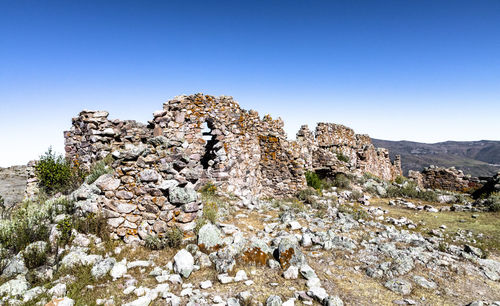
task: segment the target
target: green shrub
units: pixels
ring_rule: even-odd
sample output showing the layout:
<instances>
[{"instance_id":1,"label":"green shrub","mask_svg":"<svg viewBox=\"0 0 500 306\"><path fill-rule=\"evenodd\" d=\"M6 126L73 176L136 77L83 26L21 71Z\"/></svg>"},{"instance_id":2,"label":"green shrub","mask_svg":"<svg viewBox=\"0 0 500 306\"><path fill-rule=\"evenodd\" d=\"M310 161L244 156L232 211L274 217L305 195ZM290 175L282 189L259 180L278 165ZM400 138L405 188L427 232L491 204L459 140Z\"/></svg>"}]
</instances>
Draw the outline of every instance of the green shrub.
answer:
<instances>
[{"instance_id":1,"label":"green shrub","mask_svg":"<svg viewBox=\"0 0 500 306\"><path fill-rule=\"evenodd\" d=\"M150 249L153 250L160 250L164 248L165 246L161 238L155 235L148 235L145 239L145 246Z\"/></svg>"},{"instance_id":2,"label":"green shrub","mask_svg":"<svg viewBox=\"0 0 500 306\"><path fill-rule=\"evenodd\" d=\"M218 210L217 203L213 202L206 202L203 208L203 218L207 219L209 221L214 224L217 222L218 218Z\"/></svg>"},{"instance_id":3,"label":"green shrub","mask_svg":"<svg viewBox=\"0 0 500 306\"><path fill-rule=\"evenodd\" d=\"M400 187L392 185L387 188L387 192L386 197L392 198L397 197L410 198L419 199L431 202L437 201L437 195L434 191L428 190L420 190L415 182L407 181Z\"/></svg>"},{"instance_id":4,"label":"green shrub","mask_svg":"<svg viewBox=\"0 0 500 306\"><path fill-rule=\"evenodd\" d=\"M105 174L108 174L113 172L113 170L109 165L106 160L102 160L97 162L91 167L91 168L90 172L86 178L86 180L85 178L87 184L91 184L95 182L99 177Z\"/></svg>"},{"instance_id":5,"label":"green shrub","mask_svg":"<svg viewBox=\"0 0 500 306\"><path fill-rule=\"evenodd\" d=\"M178 248L181 244L184 237L184 232L183 234L182 230L177 227L174 227L170 229L165 233L164 242L165 240L164 244L168 245L171 248Z\"/></svg>"},{"instance_id":6,"label":"green shrub","mask_svg":"<svg viewBox=\"0 0 500 306\"><path fill-rule=\"evenodd\" d=\"M47 258L48 244L41 242L43 243L38 243L32 244L25 249L23 253L24 263L28 269L33 269L45 264Z\"/></svg>"},{"instance_id":7,"label":"green shrub","mask_svg":"<svg viewBox=\"0 0 500 306\"><path fill-rule=\"evenodd\" d=\"M323 185L323 183L322 181L315 172L313 172L307 171L305 175L306 177L307 186L311 187L317 190L321 190Z\"/></svg>"},{"instance_id":8,"label":"green shrub","mask_svg":"<svg viewBox=\"0 0 500 306\"><path fill-rule=\"evenodd\" d=\"M350 184L351 184L350 180L345 174L341 173L337 173L332 181L332 185L336 187L341 188L347 189L350 188Z\"/></svg>"},{"instance_id":9,"label":"green shrub","mask_svg":"<svg viewBox=\"0 0 500 306\"><path fill-rule=\"evenodd\" d=\"M315 189L311 188L307 188L302 190L297 193L297 198L301 201L308 204L313 204L315 201L314 196L317 196L318 194L318 193Z\"/></svg>"},{"instance_id":10,"label":"green shrub","mask_svg":"<svg viewBox=\"0 0 500 306\"><path fill-rule=\"evenodd\" d=\"M74 219L74 227L78 232L88 234L93 234L99 237L105 242L109 241L111 239L110 235L110 231L107 223L107 219L101 214L88 213L85 217Z\"/></svg>"},{"instance_id":11,"label":"green shrub","mask_svg":"<svg viewBox=\"0 0 500 306\"><path fill-rule=\"evenodd\" d=\"M72 237L72 231L74 223L71 217L66 217L66 218L58 222L57 227L57 228L61 233L60 237L59 238L59 243L62 245L69 243Z\"/></svg>"},{"instance_id":12,"label":"green shrub","mask_svg":"<svg viewBox=\"0 0 500 306\"><path fill-rule=\"evenodd\" d=\"M354 200L357 200L363 196L363 193L357 190L353 190L351 194L350 198Z\"/></svg>"},{"instance_id":13,"label":"green shrub","mask_svg":"<svg viewBox=\"0 0 500 306\"><path fill-rule=\"evenodd\" d=\"M52 151L50 147L45 154L41 156L35 167L35 171L38 181L39 187L45 192L50 195L58 192L67 193L82 183L84 175L83 171L80 168L78 162L73 163L64 159L62 155L58 155Z\"/></svg>"},{"instance_id":14,"label":"green shrub","mask_svg":"<svg viewBox=\"0 0 500 306\"><path fill-rule=\"evenodd\" d=\"M348 163L350 161L348 157L342 153L340 152L339 151L336 155L338 160L344 162Z\"/></svg>"},{"instance_id":15,"label":"green shrub","mask_svg":"<svg viewBox=\"0 0 500 306\"><path fill-rule=\"evenodd\" d=\"M394 182L398 184L402 184L407 181L409 180L403 176L398 175L395 179Z\"/></svg>"},{"instance_id":16,"label":"green shrub","mask_svg":"<svg viewBox=\"0 0 500 306\"><path fill-rule=\"evenodd\" d=\"M5 269L9 262L10 257L9 254L8 250L1 245L0 246L0 274L2 274L4 269Z\"/></svg>"},{"instance_id":17,"label":"green shrub","mask_svg":"<svg viewBox=\"0 0 500 306\"><path fill-rule=\"evenodd\" d=\"M212 183L214 182L209 182L204 185L204 186L200 188L200 192L202 195L209 196L215 196L215 195L217 191L217 187Z\"/></svg>"},{"instance_id":18,"label":"green shrub","mask_svg":"<svg viewBox=\"0 0 500 306\"><path fill-rule=\"evenodd\" d=\"M500 210L500 192L494 192L496 193L491 193L489 197L488 197L486 201L486 205L489 207L490 211L497 212L499 212Z\"/></svg>"}]
</instances>

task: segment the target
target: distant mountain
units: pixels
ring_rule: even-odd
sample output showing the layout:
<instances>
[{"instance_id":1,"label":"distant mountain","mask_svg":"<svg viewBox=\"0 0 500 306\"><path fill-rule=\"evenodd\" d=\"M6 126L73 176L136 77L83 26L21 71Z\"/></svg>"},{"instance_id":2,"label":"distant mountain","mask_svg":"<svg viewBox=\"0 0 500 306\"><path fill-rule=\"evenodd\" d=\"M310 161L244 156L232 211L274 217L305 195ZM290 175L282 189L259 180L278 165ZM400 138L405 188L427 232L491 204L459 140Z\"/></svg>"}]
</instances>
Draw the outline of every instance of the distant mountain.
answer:
<instances>
[{"instance_id":1,"label":"distant mountain","mask_svg":"<svg viewBox=\"0 0 500 306\"><path fill-rule=\"evenodd\" d=\"M386 140L372 139L373 144L377 147L389 148L391 159L396 155L401 155L402 165L404 174L407 175L408 170L421 170L425 167L431 165L446 167L454 166L458 169L462 170L467 174L474 176L490 176L500 171L500 141L491 141L487 140L475 141L449 141L431 144L406 141L390 141Z\"/></svg>"}]
</instances>

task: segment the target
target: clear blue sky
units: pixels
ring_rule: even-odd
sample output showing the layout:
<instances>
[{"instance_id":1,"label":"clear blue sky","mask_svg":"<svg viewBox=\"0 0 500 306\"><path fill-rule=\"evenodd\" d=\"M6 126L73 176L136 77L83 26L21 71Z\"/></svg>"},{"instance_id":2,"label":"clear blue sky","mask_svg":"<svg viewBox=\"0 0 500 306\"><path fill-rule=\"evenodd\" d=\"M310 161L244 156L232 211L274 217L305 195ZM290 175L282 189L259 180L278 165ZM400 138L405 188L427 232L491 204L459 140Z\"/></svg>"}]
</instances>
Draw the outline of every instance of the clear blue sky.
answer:
<instances>
[{"instance_id":1,"label":"clear blue sky","mask_svg":"<svg viewBox=\"0 0 500 306\"><path fill-rule=\"evenodd\" d=\"M63 151L63 131L70 127L72 118L82 109L107 109L113 118L134 119L144 122L152 118L152 112L161 108L163 102L177 95L200 92L216 95L231 95L245 108L282 117L289 137L293 137L301 124L308 123L312 129L318 121L342 123L375 138L432 142L448 140L500 139L500 1L419 0L379 1L144 1L44 1L0 0L0 166L24 163L39 156L52 144L57 151Z\"/></svg>"}]
</instances>

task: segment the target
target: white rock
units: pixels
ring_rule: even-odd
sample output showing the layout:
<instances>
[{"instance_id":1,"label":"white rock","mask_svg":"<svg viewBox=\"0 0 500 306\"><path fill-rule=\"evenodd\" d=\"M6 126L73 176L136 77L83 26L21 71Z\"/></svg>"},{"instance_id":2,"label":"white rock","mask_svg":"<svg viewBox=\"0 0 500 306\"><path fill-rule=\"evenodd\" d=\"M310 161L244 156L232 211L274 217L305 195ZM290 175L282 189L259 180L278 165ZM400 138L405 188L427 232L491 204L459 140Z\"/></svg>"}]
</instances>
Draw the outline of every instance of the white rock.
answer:
<instances>
[{"instance_id":1,"label":"white rock","mask_svg":"<svg viewBox=\"0 0 500 306\"><path fill-rule=\"evenodd\" d=\"M299 269L295 266L290 266L287 270L283 272L283 275L285 279L289 279L294 280L298 278Z\"/></svg>"},{"instance_id":2,"label":"white rock","mask_svg":"<svg viewBox=\"0 0 500 306\"><path fill-rule=\"evenodd\" d=\"M49 296L56 297L62 297L66 295L66 284L62 283L56 285L50 289L48 291Z\"/></svg>"},{"instance_id":3,"label":"white rock","mask_svg":"<svg viewBox=\"0 0 500 306\"><path fill-rule=\"evenodd\" d=\"M177 274L178 273L184 277L184 278L188 278L194 268L194 259L192 255L187 250L183 249L182 248L174 257L174 270Z\"/></svg>"},{"instance_id":4,"label":"white rock","mask_svg":"<svg viewBox=\"0 0 500 306\"><path fill-rule=\"evenodd\" d=\"M289 226L291 230L297 230L302 228L302 227L298 221L292 221L290 222L289 222L288 226Z\"/></svg>"},{"instance_id":5,"label":"white rock","mask_svg":"<svg viewBox=\"0 0 500 306\"><path fill-rule=\"evenodd\" d=\"M230 276L226 273L224 274L219 274L217 277L219 281L223 284L225 284L229 283L234 282L234 278Z\"/></svg>"},{"instance_id":6,"label":"white rock","mask_svg":"<svg viewBox=\"0 0 500 306\"><path fill-rule=\"evenodd\" d=\"M9 281L5 283L0 286L0 296L5 295L14 296L18 296L22 295L30 288L30 284L28 283L23 275L19 275L18 277Z\"/></svg>"},{"instance_id":7,"label":"white rock","mask_svg":"<svg viewBox=\"0 0 500 306\"><path fill-rule=\"evenodd\" d=\"M200 287L203 289L207 289L212 287L212 282L209 280L205 281L200 283Z\"/></svg>"},{"instance_id":8,"label":"white rock","mask_svg":"<svg viewBox=\"0 0 500 306\"><path fill-rule=\"evenodd\" d=\"M110 272L111 277L115 280L120 278L127 273L127 269L126 260L125 258L124 260L114 265Z\"/></svg>"},{"instance_id":9,"label":"white rock","mask_svg":"<svg viewBox=\"0 0 500 306\"><path fill-rule=\"evenodd\" d=\"M234 278L234 281L237 282L244 281L248 279L246 272L243 270L239 270L236 274Z\"/></svg>"}]
</instances>

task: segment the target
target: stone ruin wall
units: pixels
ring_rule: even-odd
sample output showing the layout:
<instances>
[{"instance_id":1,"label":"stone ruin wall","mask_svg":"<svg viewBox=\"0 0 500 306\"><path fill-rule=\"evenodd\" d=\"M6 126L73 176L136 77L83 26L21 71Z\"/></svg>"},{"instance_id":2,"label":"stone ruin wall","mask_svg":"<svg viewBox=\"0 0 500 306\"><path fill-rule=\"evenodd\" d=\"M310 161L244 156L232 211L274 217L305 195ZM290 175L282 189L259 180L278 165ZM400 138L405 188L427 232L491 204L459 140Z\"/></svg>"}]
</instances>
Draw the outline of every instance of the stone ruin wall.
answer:
<instances>
[{"instance_id":1,"label":"stone ruin wall","mask_svg":"<svg viewBox=\"0 0 500 306\"><path fill-rule=\"evenodd\" d=\"M214 182L219 189L242 198L265 196L289 196L306 187L305 172L327 167L332 170L369 172L384 179L390 180L401 174L400 163L391 164L386 149L375 149L367 135L357 135L350 129L340 125L320 123L314 136L306 127L300 130L295 141L287 140L281 119L274 120L267 115L260 119L258 112L244 110L230 97L225 96L217 97L198 94L189 96L179 96L165 103L162 110L153 113L153 119L145 125L132 121L110 120L106 111L82 111L78 117L72 119L72 128L64 133L66 156L88 170L97 161L112 154L114 173L100 178L96 183L99 190L93 190L97 194L91 201L84 196L75 195L80 207L87 212L103 212L116 235L129 241L152 233L161 235L170 227L177 226L186 231L194 229L194 221L201 212L202 204L195 191L208 182ZM339 162L336 156L337 151L349 157L350 163Z\"/></svg>"},{"instance_id":2,"label":"stone ruin wall","mask_svg":"<svg viewBox=\"0 0 500 306\"><path fill-rule=\"evenodd\" d=\"M479 179L464 175L463 171L455 169L454 167L448 168L438 167L431 165L420 172L412 170L409 171L408 177L416 182L418 186L425 188L438 189L452 191L466 192L473 188L478 188L481 184Z\"/></svg>"},{"instance_id":3,"label":"stone ruin wall","mask_svg":"<svg viewBox=\"0 0 500 306\"><path fill-rule=\"evenodd\" d=\"M163 110L154 113L154 118L147 126L131 121L109 120L107 112L93 111L82 111L72 122L72 129L64 133L67 157L79 163L82 167L90 169L93 163L111 154L113 158L113 175L104 176L96 182L98 196L91 201L84 197L76 199L79 206L86 212L102 211L116 234L128 241L153 233L161 235L170 227L176 226L186 231L193 230L195 218L201 213L202 205L195 191L208 182L213 182L222 190L244 198L262 195L281 196L293 194L306 186L303 163L297 145L286 140L282 120L274 120L267 115L261 120L257 112L242 110L231 97L215 97L198 94L193 96L180 96L164 104Z\"/></svg>"},{"instance_id":4,"label":"stone ruin wall","mask_svg":"<svg viewBox=\"0 0 500 306\"><path fill-rule=\"evenodd\" d=\"M393 163L392 163L389 157L389 153L387 149L377 148L371 143L371 138L367 135L357 134L351 129L342 125L330 123L319 123L314 134L308 129L307 125L302 126L297 135L297 141L301 145L306 167L308 169L333 174L337 172L350 173L354 172L362 174L369 173L379 177L385 180L394 180L398 175L402 175L401 161L398 155ZM339 160L337 153L345 156L350 161L346 162Z\"/></svg>"}]
</instances>

